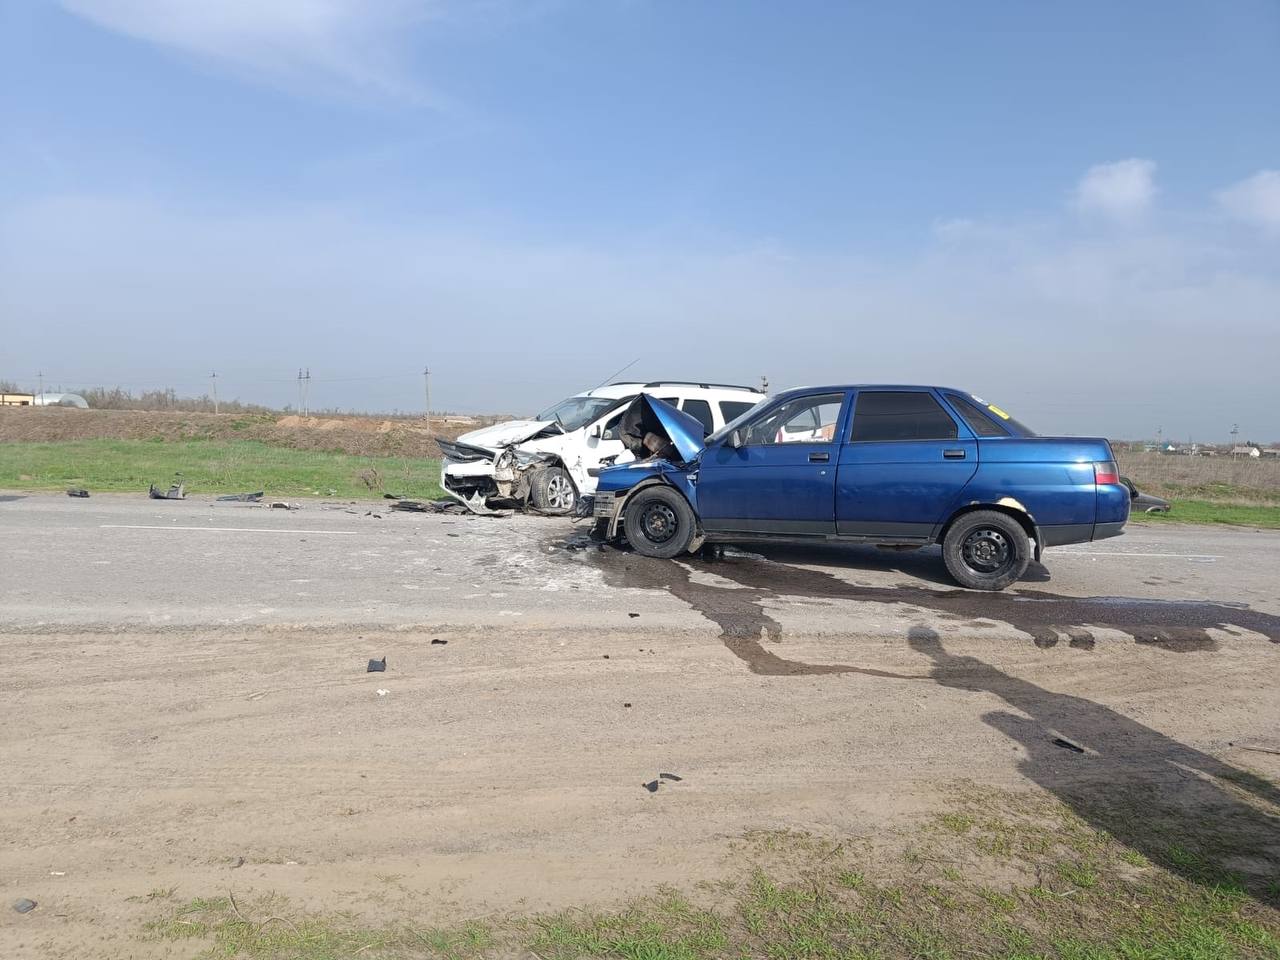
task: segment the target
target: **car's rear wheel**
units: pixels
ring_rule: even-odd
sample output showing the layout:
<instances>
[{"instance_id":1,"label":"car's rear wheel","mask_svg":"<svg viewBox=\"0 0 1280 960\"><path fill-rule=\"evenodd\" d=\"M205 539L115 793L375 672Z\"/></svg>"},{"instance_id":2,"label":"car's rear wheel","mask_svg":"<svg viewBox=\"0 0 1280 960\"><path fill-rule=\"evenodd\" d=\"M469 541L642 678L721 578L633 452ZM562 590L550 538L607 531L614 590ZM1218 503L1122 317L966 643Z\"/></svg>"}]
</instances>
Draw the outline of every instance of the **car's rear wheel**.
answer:
<instances>
[{"instance_id":1,"label":"car's rear wheel","mask_svg":"<svg viewBox=\"0 0 1280 960\"><path fill-rule=\"evenodd\" d=\"M948 571L957 582L970 589L993 591L1001 590L1018 580L1025 572L1031 557L1030 540L1022 526L1012 517L997 511L980 510L964 515L951 526L943 540L943 558Z\"/></svg>"},{"instance_id":2,"label":"car's rear wheel","mask_svg":"<svg viewBox=\"0 0 1280 960\"><path fill-rule=\"evenodd\" d=\"M577 501L577 492L567 471L559 467L549 467L537 471L531 479L530 496L534 506L540 512L551 515L565 515L571 513Z\"/></svg>"},{"instance_id":3,"label":"car's rear wheel","mask_svg":"<svg viewBox=\"0 0 1280 960\"><path fill-rule=\"evenodd\" d=\"M624 528L626 537L636 551L645 556L670 560L686 551L694 535L696 523L692 509L682 495L669 487L655 486L638 492L628 503L624 515Z\"/></svg>"}]
</instances>

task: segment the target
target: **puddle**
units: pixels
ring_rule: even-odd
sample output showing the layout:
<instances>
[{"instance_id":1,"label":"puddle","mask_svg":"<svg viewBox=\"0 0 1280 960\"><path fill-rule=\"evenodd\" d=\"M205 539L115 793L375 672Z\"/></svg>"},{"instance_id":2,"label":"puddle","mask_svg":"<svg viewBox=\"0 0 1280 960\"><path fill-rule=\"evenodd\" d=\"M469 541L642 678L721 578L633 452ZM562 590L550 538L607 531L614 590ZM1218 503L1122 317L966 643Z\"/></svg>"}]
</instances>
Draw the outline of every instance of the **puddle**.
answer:
<instances>
[{"instance_id":1,"label":"puddle","mask_svg":"<svg viewBox=\"0 0 1280 960\"><path fill-rule=\"evenodd\" d=\"M720 626L722 642L755 673L765 675L802 675L856 673L904 679L919 679L850 665L812 664L786 659L766 647L782 642L782 628L765 607L765 601L786 597L897 604L975 626L1002 622L1030 635L1037 646L1046 649L1061 643L1088 651L1096 645L1093 630L1104 628L1124 632L1136 642L1172 652L1213 651L1219 643L1208 630L1237 628L1262 634L1274 643L1280 643L1280 617L1237 604L1110 597L1067 598L1035 588L988 593L910 585L883 587L848 582L825 573L730 550L718 561L685 556L678 562L651 559L611 547L601 550L582 534L555 543L559 549L584 552L584 560L602 573L609 586L665 590Z\"/></svg>"}]
</instances>

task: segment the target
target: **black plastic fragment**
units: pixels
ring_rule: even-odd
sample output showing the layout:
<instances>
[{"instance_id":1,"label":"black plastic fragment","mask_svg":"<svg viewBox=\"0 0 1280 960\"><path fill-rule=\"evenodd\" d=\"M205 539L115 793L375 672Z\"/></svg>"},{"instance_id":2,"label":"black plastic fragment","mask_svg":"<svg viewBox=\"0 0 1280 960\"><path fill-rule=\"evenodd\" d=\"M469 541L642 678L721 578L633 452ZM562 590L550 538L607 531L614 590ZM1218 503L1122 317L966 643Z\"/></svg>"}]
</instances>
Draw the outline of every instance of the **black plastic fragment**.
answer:
<instances>
[{"instance_id":1,"label":"black plastic fragment","mask_svg":"<svg viewBox=\"0 0 1280 960\"><path fill-rule=\"evenodd\" d=\"M659 781L655 779L642 785L649 793L656 793L659 787Z\"/></svg>"},{"instance_id":2,"label":"black plastic fragment","mask_svg":"<svg viewBox=\"0 0 1280 960\"><path fill-rule=\"evenodd\" d=\"M379 660L371 659L368 661L367 672L385 672L386 668L386 659L385 657Z\"/></svg>"},{"instance_id":3,"label":"black plastic fragment","mask_svg":"<svg viewBox=\"0 0 1280 960\"><path fill-rule=\"evenodd\" d=\"M431 645L446 645L449 641L444 639L438 638L433 638L431 641Z\"/></svg>"},{"instance_id":4,"label":"black plastic fragment","mask_svg":"<svg viewBox=\"0 0 1280 960\"><path fill-rule=\"evenodd\" d=\"M13 902L13 909L20 914L25 914L36 908L37 903L29 899L23 898Z\"/></svg>"},{"instance_id":5,"label":"black plastic fragment","mask_svg":"<svg viewBox=\"0 0 1280 960\"><path fill-rule=\"evenodd\" d=\"M66 489L66 496L78 498L88 498L90 495L86 488L71 487Z\"/></svg>"},{"instance_id":6,"label":"black plastic fragment","mask_svg":"<svg viewBox=\"0 0 1280 960\"><path fill-rule=\"evenodd\" d=\"M1083 754L1086 752L1083 747L1073 742L1061 737L1055 737L1052 741L1054 745L1070 750L1076 753Z\"/></svg>"},{"instance_id":7,"label":"black plastic fragment","mask_svg":"<svg viewBox=\"0 0 1280 960\"><path fill-rule=\"evenodd\" d=\"M639 613L631 612L629 613L628 614L629 618L637 618L641 615Z\"/></svg>"},{"instance_id":8,"label":"black plastic fragment","mask_svg":"<svg viewBox=\"0 0 1280 960\"><path fill-rule=\"evenodd\" d=\"M681 782L683 778L672 773L663 772L659 774L659 778L677 782Z\"/></svg>"},{"instance_id":9,"label":"black plastic fragment","mask_svg":"<svg viewBox=\"0 0 1280 960\"><path fill-rule=\"evenodd\" d=\"M250 492L218 496L216 500L220 502L258 502L264 497L264 491L259 491L255 492Z\"/></svg>"}]
</instances>

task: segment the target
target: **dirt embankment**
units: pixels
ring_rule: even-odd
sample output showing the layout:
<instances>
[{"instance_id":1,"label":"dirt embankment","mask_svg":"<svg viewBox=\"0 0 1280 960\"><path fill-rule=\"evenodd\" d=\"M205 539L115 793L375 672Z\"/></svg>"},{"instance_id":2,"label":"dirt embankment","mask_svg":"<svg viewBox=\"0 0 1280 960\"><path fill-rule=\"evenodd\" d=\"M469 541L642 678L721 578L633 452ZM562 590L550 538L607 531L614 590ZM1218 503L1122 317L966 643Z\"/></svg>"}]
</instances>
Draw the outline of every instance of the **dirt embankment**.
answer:
<instances>
[{"instance_id":1,"label":"dirt embankment","mask_svg":"<svg viewBox=\"0 0 1280 960\"><path fill-rule=\"evenodd\" d=\"M0 408L0 442L53 442L94 439L147 440L253 440L294 449L336 451L359 456L437 457L440 451L431 437L453 438L491 422L495 418L463 417L434 418L429 427L424 419L387 419L352 416L319 418L295 415L225 414L48 408Z\"/></svg>"}]
</instances>

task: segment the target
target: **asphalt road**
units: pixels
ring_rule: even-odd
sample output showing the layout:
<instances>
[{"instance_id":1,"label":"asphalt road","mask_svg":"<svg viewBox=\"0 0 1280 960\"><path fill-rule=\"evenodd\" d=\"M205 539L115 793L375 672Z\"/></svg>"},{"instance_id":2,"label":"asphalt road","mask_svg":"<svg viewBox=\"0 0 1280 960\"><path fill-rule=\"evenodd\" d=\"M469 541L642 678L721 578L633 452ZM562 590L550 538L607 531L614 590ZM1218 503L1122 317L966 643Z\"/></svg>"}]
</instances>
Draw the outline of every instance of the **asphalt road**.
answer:
<instances>
[{"instance_id":1,"label":"asphalt road","mask_svg":"<svg viewBox=\"0 0 1280 960\"><path fill-rule=\"evenodd\" d=\"M734 876L730 840L761 828L846 838L911 823L945 808L955 783L1050 794L1142 850L1113 815L1127 803L1160 804L1163 822L1233 822L1257 852L1238 868L1273 877L1280 869L1277 822L1242 794L1251 774L1280 778L1280 654L1280 533L1237 529L1138 526L1117 540L1053 550L1013 589L994 596L955 589L934 550L891 554L868 548L787 547L666 563L598 547L567 520L392 514L381 504L309 503L295 512L229 503L0 495L0 882L9 900L27 896L42 905L26 916L0 909L0 957L163 957L171 946L138 939L143 924L161 909L147 894L172 887L175 897L284 894L303 906L372 916L457 917L615 900L668 884ZM367 659L387 657L386 672L366 673ZM646 790L662 770L684 778Z\"/></svg>"},{"instance_id":2,"label":"asphalt road","mask_svg":"<svg viewBox=\"0 0 1280 960\"><path fill-rule=\"evenodd\" d=\"M105 496L84 500L63 497L0 495L0 626L36 630L76 627L99 629L257 625L406 627L417 625L627 628L634 612L670 628L708 627L707 603L722 608L725 586L753 590L767 616L797 633L901 637L909 625L955 626L977 618L996 623L979 629L1015 636L1095 622L1166 631L1234 620L1230 610L1128 603L1086 604L1082 598L1213 602L1280 615L1279 532L1205 527L1132 527L1125 537L1050 550L1015 589L1000 595L956 594L935 549L890 554L871 547L752 547L721 562L693 560L661 564L587 543L584 528L562 519L517 516L501 518L394 513L381 503L309 503L294 511L202 500L164 501Z\"/></svg>"}]
</instances>

